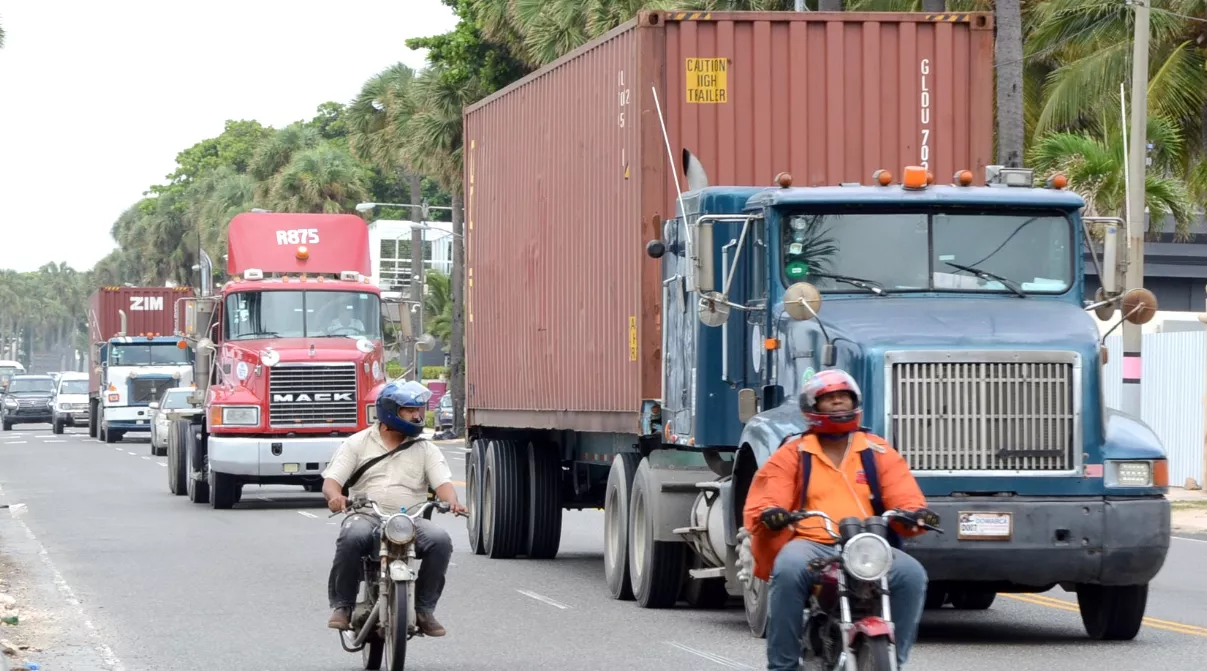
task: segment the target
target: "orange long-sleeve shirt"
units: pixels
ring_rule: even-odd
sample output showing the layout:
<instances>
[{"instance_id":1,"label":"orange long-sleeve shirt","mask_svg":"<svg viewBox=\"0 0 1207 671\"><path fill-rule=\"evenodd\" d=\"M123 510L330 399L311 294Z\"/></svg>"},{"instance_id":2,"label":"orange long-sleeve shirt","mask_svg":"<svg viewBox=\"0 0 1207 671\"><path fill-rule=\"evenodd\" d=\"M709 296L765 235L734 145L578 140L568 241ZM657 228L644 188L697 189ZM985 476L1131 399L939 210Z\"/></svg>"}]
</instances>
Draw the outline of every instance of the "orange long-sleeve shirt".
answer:
<instances>
[{"instance_id":1,"label":"orange long-sleeve shirt","mask_svg":"<svg viewBox=\"0 0 1207 671\"><path fill-rule=\"evenodd\" d=\"M762 580L769 580L771 568L780 549L795 537L832 545L833 539L825 532L823 520L813 518L775 533L762 525L758 518L766 508L779 507L792 512L800 508L801 476L801 459L807 452L813 459L805 508L825 512L836 524L845 517L865 518L873 515L871 490L863 470L860 452L874 449L882 498L886 509L915 510L926 505L925 499L904 458L881 438L875 435L857 432L852 434L850 447L842 464L835 466L823 452L816 436L807 434L785 442L757 472L748 493L743 513L744 525L752 535L752 552L755 561L754 574ZM921 532L893 523L894 531L903 536L913 536Z\"/></svg>"}]
</instances>

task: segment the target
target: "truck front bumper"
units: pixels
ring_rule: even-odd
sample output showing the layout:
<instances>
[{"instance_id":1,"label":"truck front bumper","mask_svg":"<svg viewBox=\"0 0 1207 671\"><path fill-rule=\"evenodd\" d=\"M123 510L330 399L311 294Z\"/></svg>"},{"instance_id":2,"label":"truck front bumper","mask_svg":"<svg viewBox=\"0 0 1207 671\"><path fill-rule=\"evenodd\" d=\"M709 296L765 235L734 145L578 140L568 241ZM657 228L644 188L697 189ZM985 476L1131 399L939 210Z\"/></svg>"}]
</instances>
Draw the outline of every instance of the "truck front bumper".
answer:
<instances>
[{"instance_id":1,"label":"truck front bumper","mask_svg":"<svg viewBox=\"0 0 1207 671\"><path fill-rule=\"evenodd\" d=\"M143 406L105 406L102 415L104 425L108 429L119 430L125 432L149 432L151 411L149 407Z\"/></svg>"},{"instance_id":2,"label":"truck front bumper","mask_svg":"<svg viewBox=\"0 0 1207 671\"><path fill-rule=\"evenodd\" d=\"M311 479L321 473L344 438L336 437L251 438L211 435L207 439L207 449L210 467L216 472L240 476L277 478L299 476L307 476Z\"/></svg>"},{"instance_id":3,"label":"truck front bumper","mask_svg":"<svg viewBox=\"0 0 1207 671\"><path fill-rule=\"evenodd\" d=\"M1112 585L1145 584L1155 577L1164 563L1170 542L1170 503L1165 497L1129 498L1093 497L1044 498L1038 497L1016 497L1001 501L937 497L928 499L928 507L940 514L945 534L928 533L905 541L905 550L924 564L931 582L950 581L1045 586L1064 582ZM1011 513L1011 537L1000 540L974 540L960 537L960 515L969 512Z\"/></svg>"}]
</instances>

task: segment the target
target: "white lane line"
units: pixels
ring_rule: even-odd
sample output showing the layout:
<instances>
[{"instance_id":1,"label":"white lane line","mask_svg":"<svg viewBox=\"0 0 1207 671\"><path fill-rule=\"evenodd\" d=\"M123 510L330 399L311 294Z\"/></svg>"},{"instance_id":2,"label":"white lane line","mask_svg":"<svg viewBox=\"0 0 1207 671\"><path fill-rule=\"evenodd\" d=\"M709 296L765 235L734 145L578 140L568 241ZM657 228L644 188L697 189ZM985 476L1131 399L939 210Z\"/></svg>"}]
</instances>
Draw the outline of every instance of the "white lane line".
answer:
<instances>
[{"instance_id":1,"label":"white lane line","mask_svg":"<svg viewBox=\"0 0 1207 671\"><path fill-rule=\"evenodd\" d=\"M454 456L453 458L457 460L461 460L464 461L466 457L462 456Z\"/></svg>"},{"instance_id":2,"label":"white lane line","mask_svg":"<svg viewBox=\"0 0 1207 671\"><path fill-rule=\"evenodd\" d=\"M167 467L167 463L165 462L157 462L158 464L159 465L163 467Z\"/></svg>"},{"instance_id":3,"label":"white lane line","mask_svg":"<svg viewBox=\"0 0 1207 671\"><path fill-rule=\"evenodd\" d=\"M151 460L151 457L147 456L142 456L141 458L144 460Z\"/></svg>"},{"instance_id":4,"label":"white lane line","mask_svg":"<svg viewBox=\"0 0 1207 671\"><path fill-rule=\"evenodd\" d=\"M748 669L753 671L756 668L741 663L715 654L700 650L675 642L667 641L668 645L715 663L723 667L733 669Z\"/></svg>"},{"instance_id":5,"label":"white lane line","mask_svg":"<svg viewBox=\"0 0 1207 671\"><path fill-rule=\"evenodd\" d=\"M5 442L6 445L17 444L26 444L29 442L27 441L22 440L20 441L9 441Z\"/></svg>"},{"instance_id":6,"label":"white lane line","mask_svg":"<svg viewBox=\"0 0 1207 671\"><path fill-rule=\"evenodd\" d=\"M1191 542L1198 543L1207 544L1207 540L1176 536L1171 536L1173 539Z\"/></svg>"},{"instance_id":7,"label":"white lane line","mask_svg":"<svg viewBox=\"0 0 1207 671\"><path fill-rule=\"evenodd\" d=\"M121 452L126 451L122 449L124 448L116 447L114 449L119 452Z\"/></svg>"},{"instance_id":8,"label":"white lane line","mask_svg":"<svg viewBox=\"0 0 1207 671\"><path fill-rule=\"evenodd\" d=\"M55 436L51 435L36 435L32 437L43 439L46 438L52 438Z\"/></svg>"},{"instance_id":9,"label":"white lane line","mask_svg":"<svg viewBox=\"0 0 1207 671\"><path fill-rule=\"evenodd\" d=\"M81 619L88 633L89 637L93 639L95 649L100 655L105 666L112 671L125 671L122 663L112 650L104 641L96 627L85 613L79 600L61 574L52 562L46 549L36 537L32 530L21 518L14 515L14 520L22 529L26 536L37 548L39 556L45 567L51 572L54 584L70 606L75 609L77 617ZM0 497L4 491L0 488Z\"/></svg>"},{"instance_id":10,"label":"white lane line","mask_svg":"<svg viewBox=\"0 0 1207 671\"><path fill-rule=\"evenodd\" d=\"M64 443L67 441L63 440L46 440L42 442L49 443Z\"/></svg>"},{"instance_id":11,"label":"white lane line","mask_svg":"<svg viewBox=\"0 0 1207 671\"><path fill-rule=\"evenodd\" d=\"M129 455L134 456L139 456L134 452L128 452Z\"/></svg>"},{"instance_id":12,"label":"white lane line","mask_svg":"<svg viewBox=\"0 0 1207 671\"><path fill-rule=\"evenodd\" d=\"M311 513L303 511L295 511L299 513L298 514L312 518L317 519L317 516Z\"/></svg>"},{"instance_id":13,"label":"white lane line","mask_svg":"<svg viewBox=\"0 0 1207 671\"><path fill-rule=\"evenodd\" d=\"M568 606L544 596L530 591L517 589L516 591L521 594L528 597L551 606L564 610L570 608Z\"/></svg>"}]
</instances>

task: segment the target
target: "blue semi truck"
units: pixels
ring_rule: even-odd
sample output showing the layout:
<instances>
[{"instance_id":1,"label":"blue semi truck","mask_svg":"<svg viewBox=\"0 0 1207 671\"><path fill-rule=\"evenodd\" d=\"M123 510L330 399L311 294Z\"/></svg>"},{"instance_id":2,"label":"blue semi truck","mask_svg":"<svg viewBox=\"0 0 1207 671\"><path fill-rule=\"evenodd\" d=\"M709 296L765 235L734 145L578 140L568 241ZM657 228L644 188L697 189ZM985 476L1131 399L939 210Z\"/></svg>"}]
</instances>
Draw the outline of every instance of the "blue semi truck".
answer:
<instances>
[{"instance_id":1,"label":"blue semi truck","mask_svg":"<svg viewBox=\"0 0 1207 671\"><path fill-rule=\"evenodd\" d=\"M1170 533L1166 456L1159 439L1141 420L1105 407L1102 378L1106 354L1085 298L1083 255L1090 233L1081 217L1082 197L1057 187L1035 188L1031 171L988 166L984 186L973 186L971 172L959 171L949 185L936 185L926 168L907 168L899 179L881 170L868 186L794 187L785 173L770 187L709 186L697 160L683 152L690 190L680 196L678 214L646 248L662 266L662 398L644 400L633 433L491 426L471 419L467 477L471 545L481 555L551 557L557 553L562 508L605 508L604 574L613 595L654 609L678 603L711 608L741 596L752 633L766 633L766 588L751 572L742 508L754 473L788 436L806 430L796 399L802 382L821 369L842 368L858 379L865 396L864 424L904 454L948 533L911 539L905 549L925 564L930 576L929 608L989 609L998 593L1036 593L1058 586L1076 593L1087 634L1098 639L1133 639L1142 624L1149 583L1164 564Z\"/></svg>"}]
</instances>

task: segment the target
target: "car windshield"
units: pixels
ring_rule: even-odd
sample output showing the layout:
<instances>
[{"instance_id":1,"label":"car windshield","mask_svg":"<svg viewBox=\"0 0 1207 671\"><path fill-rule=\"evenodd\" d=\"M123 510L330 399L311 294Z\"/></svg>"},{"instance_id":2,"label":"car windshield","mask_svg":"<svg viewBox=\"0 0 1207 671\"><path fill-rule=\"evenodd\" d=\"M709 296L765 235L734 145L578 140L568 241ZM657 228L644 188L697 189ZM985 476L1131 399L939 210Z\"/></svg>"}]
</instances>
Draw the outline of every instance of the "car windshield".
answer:
<instances>
[{"instance_id":1,"label":"car windshield","mask_svg":"<svg viewBox=\"0 0 1207 671\"><path fill-rule=\"evenodd\" d=\"M362 336L372 340L381 339L381 306L379 296L370 293L334 291L258 291L231 294L226 300L226 338L232 340L264 338L338 337Z\"/></svg>"},{"instance_id":2,"label":"car windshield","mask_svg":"<svg viewBox=\"0 0 1207 671\"><path fill-rule=\"evenodd\" d=\"M185 390L183 391L171 391L166 394L160 407L166 409L180 409L190 407L187 400L192 390Z\"/></svg>"},{"instance_id":3,"label":"car windshield","mask_svg":"<svg viewBox=\"0 0 1207 671\"><path fill-rule=\"evenodd\" d=\"M186 348L182 349L174 342L149 344L131 343L110 344L108 351L109 365L116 366L142 366L188 364L193 361L192 349Z\"/></svg>"},{"instance_id":4,"label":"car windshield","mask_svg":"<svg viewBox=\"0 0 1207 671\"><path fill-rule=\"evenodd\" d=\"M26 392L54 392L54 380L48 377L44 378L23 378L17 377L12 380L8 389L9 392L17 393Z\"/></svg>"},{"instance_id":5,"label":"car windshield","mask_svg":"<svg viewBox=\"0 0 1207 671\"><path fill-rule=\"evenodd\" d=\"M452 400L451 395L447 394L441 398L439 403L439 407L443 409L451 409L452 405Z\"/></svg>"},{"instance_id":6,"label":"car windshield","mask_svg":"<svg viewBox=\"0 0 1207 671\"><path fill-rule=\"evenodd\" d=\"M1010 292L1012 284L1026 293L1063 293L1072 286L1074 238L1071 221L1060 212L1026 213L977 212L965 209L948 212L866 212L788 215L783 232L782 272L786 282L808 281L824 292L872 293L868 285L878 285L889 293L919 291ZM864 283L860 287L848 280Z\"/></svg>"},{"instance_id":7,"label":"car windshield","mask_svg":"<svg viewBox=\"0 0 1207 671\"><path fill-rule=\"evenodd\" d=\"M72 379L62 381L59 388L59 394L87 394L89 391L89 381L86 379Z\"/></svg>"}]
</instances>

